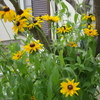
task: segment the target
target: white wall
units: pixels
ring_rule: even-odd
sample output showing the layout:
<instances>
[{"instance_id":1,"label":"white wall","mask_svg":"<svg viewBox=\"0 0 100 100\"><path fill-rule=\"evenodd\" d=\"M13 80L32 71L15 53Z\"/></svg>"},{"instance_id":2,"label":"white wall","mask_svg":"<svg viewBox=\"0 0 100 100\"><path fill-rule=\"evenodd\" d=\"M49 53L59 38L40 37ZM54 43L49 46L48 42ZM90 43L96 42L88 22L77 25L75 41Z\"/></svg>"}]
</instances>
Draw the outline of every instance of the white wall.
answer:
<instances>
[{"instance_id":1,"label":"white wall","mask_svg":"<svg viewBox=\"0 0 100 100\"><path fill-rule=\"evenodd\" d=\"M10 40L10 39L1 21L0 19L0 39L2 39L2 41L6 40ZM4 23L12 39L13 39L13 34L14 34L12 30L12 24L9 22L5 22L7 23ZM9 5L10 9L14 9L14 8L10 2L9 0L4 0L8 7Z\"/></svg>"},{"instance_id":2,"label":"white wall","mask_svg":"<svg viewBox=\"0 0 100 100\"><path fill-rule=\"evenodd\" d=\"M24 0L24 8L31 7L31 0Z\"/></svg>"}]
</instances>

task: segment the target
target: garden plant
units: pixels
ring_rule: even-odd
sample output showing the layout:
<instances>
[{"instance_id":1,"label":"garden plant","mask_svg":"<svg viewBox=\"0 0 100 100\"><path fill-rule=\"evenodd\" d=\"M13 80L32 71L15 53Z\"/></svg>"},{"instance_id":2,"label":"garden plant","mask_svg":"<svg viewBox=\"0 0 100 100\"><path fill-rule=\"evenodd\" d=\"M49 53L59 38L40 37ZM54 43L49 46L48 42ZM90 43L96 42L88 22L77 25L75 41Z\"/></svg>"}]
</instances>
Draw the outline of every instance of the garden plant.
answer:
<instances>
[{"instance_id":1,"label":"garden plant","mask_svg":"<svg viewBox=\"0 0 100 100\"><path fill-rule=\"evenodd\" d=\"M64 6L64 9L59 11L52 16L47 14L35 17L31 15L32 9L27 7L25 10L20 9L17 13L13 10L8 7L7 6L3 7L3 11L0 11L0 18L2 23L11 22L13 25L12 29L14 33L14 39L17 41L13 42L12 39L8 46L4 46L1 39L0 46L0 70L2 74L0 81L0 100L56 100L97 100L97 97L100 93L98 89L100 85L100 62L99 55L100 54L96 55L96 48L97 44L95 38L95 37L99 35L96 29L94 24L92 24L96 19L94 14L87 14L82 14L81 18L77 12L74 16L74 22L67 20L62 19L64 11L68 9L62 1L60 6ZM48 42L42 26L46 22L52 26L47 30L51 32L52 40ZM43 38L38 40L34 38L35 33L39 34L42 34ZM19 33L23 35L26 39L19 39ZM4 25L6 31L10 38L10 32L9 34ZM23 46L20 45L19 41L23 42ZM43 39L47 42L44 44Z\"/></svg>"}]
</instances>

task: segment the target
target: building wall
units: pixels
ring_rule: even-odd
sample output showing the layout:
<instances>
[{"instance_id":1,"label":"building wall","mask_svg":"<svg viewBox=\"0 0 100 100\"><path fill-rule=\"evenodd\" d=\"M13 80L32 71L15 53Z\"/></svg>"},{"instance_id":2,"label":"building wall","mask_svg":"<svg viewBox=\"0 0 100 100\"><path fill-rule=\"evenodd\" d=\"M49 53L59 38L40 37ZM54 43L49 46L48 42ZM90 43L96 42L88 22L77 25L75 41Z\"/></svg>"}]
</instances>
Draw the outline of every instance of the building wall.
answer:
<instances>
[{"instance_id":1,"label":"building wall","mask_svg":"<svg viewBox=\"0 0 100 100\"><path fill-rule=\"evenodd\" d=\"M2 39L2 41L10 40L9 36L8 36L7 32L4 27L1 20L0 21L0 39ZM13 36L14 34L12 30L12 23L8 22L4 23L4 24L8 31L12 39L13 39ZM10 9L14 9L13 5L11 4L9 0L4 0L8 7L9 5Z\"/></svg>"},{"instance_id":2,"label":"building wall","mask_svg":"<svg viewBox=\"0 0 100 100\"><path fill-rule=\"evenodd\" d=\"M31 0L24 0L24 8L31 7Z\"/></svg>"}]
</instances>

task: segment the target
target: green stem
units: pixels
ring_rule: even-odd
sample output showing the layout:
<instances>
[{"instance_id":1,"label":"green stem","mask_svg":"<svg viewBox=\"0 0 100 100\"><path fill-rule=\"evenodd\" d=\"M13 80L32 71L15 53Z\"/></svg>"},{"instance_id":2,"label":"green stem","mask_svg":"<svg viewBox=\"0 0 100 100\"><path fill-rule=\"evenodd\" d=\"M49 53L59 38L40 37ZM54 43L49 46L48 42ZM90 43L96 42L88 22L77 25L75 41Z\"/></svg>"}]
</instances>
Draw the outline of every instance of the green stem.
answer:
<instances>
[{"instance_id":1,"label":"green stem","mask_svg":"<svg viewBox=\"0 0 100 100\"><path fill-rule=\"evenodd\" d=\"M47 39L46 38L46 37L41 30L37 27L36 26L36 30L37 28L45 40L49 47L50 50L50 48L49 43Z\"/></svg>"}]
</instances>

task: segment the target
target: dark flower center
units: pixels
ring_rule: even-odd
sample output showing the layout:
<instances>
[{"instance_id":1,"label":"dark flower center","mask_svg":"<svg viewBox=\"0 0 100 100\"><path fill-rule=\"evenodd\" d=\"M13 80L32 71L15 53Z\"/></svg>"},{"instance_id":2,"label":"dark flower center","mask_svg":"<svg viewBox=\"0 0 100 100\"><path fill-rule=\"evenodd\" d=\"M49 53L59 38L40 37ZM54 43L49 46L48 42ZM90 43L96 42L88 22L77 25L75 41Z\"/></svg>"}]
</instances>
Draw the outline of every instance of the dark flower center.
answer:
<instances>
[{"instance_id":1,"label":"dark flower center","mask_svg":"<svg viewBox=\"0 0 100 100\"><path fill-rule=\"evenodd\" d=\"M65 28L67 27L63 26L64 29L67 29Z\"/></svg>"},{"instance_id":2,"label":"dark flower center","mask_svg":"<svg viewBox=\"0 0 100 100\"><path fill-rule=\"evenodd\" d=\"M38 20L33 20L33 23L36 23L37 21Z\"/></svg>"},{"instance_id":3,"label":"dark flower center","mask_svg":"<svg viewBox=\"0 0 100 100\"><path fill-rule=\"evenodd\" d=\"M91 25L89 22L88 25Z\"/></svg>"},{"instance_id":4,"label":"dark flower center","mask_svg":"<svg viewBox=\"0 0 100 100\"><path fill-rule=\"evenodd\" d=\"M21 15L23 12L24 11L20 9L17 13L19 15Z\"/></svg>"},{"instance_id":5,"label":"dark flower center","mask_svg":"<svg viewBox=\"0 0 100 100\"><path fill-rule=\"evenodd\" d=\"M33 43L29 45L31 46L29 47L34 47L36 45Z\"/></svg>"},{"instance_id":6,"label":"dark flower center","mask_svg":"<svg viewBox=\"0 0 100 100\"><path fill-rule=\"evenodd\" d=\"M89 14L90 17L92 14Z\"/></svg>"},{"instance_id":7,"label":"dark flower center","mask_svg":"<svg viewBox=\"0 0 100 100\"><path fill-rule=\"evenodd\" d=\"M8 7L7 7L3 9L6 13L7 12L11 9Z\"/></svg>"},{"instance_id":8,"label":"dark flower center","mask_svg":"<svg viewBox=\"0 0 100 100\"><path fill-rule=\"evenodd\" d=\"M39 15L39 17L42 17L42 15Z\"/></svg>"},{"instance_id":9,"label":"dark flower center","mask_svg":"<svg viewBox=\"0 0 100 100\"><path fill-rule=\"evenodd\" d=\"M20 24L19 20L16 24L18 27Z\"/></svg>"},{"instance_id":10,"label":"dark flower center","mask_svg":"<svg viewBox=\"0 0 100 100\"><path fill-rule=\"evenodd\" d=\"M72 85L68 85L67 89L68 88L70 90L74 89L73 88L73 86Z\"/></svg>"},{"instance_id":11,"label":"dark flower center","mask_svg":"<svg viewBox=\"0 0 100 100\"><path fill-rule=\"evenodd\" d=\"M89 33L92 33L92 31L89 31Z\"/></svg>"},{"instance_id":12,"label":"dark flower center","mask_svg":"<svg viewBox=\"0 0 100 100\"><path fill-rule=\"evenodd\" d=\"M21 57L21 55L17 55L17 57Z\"/></svg>"}]
</instances>

